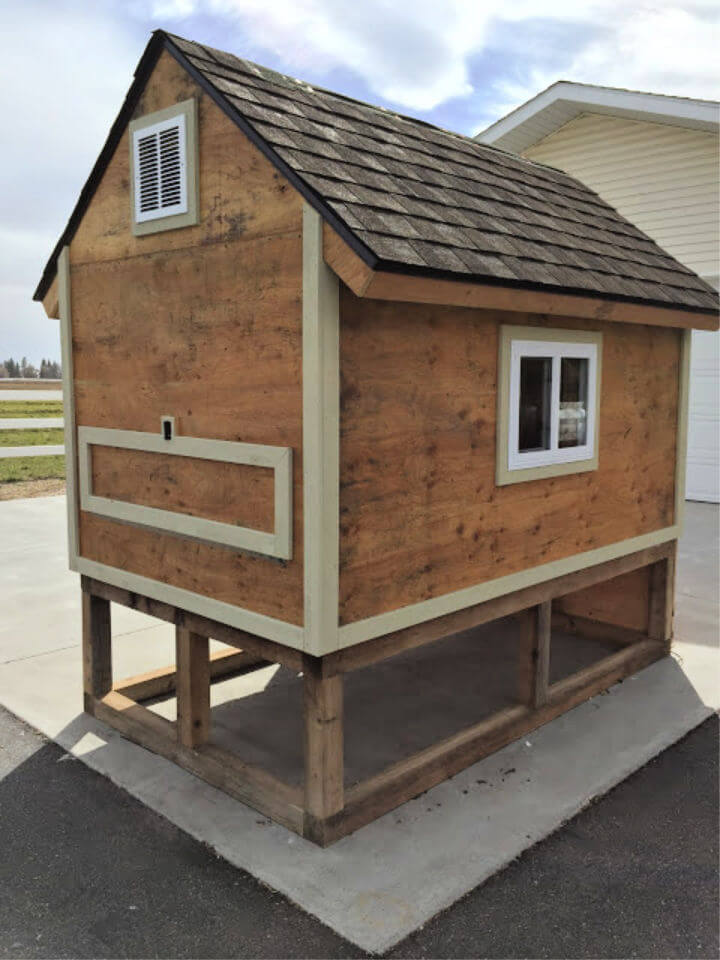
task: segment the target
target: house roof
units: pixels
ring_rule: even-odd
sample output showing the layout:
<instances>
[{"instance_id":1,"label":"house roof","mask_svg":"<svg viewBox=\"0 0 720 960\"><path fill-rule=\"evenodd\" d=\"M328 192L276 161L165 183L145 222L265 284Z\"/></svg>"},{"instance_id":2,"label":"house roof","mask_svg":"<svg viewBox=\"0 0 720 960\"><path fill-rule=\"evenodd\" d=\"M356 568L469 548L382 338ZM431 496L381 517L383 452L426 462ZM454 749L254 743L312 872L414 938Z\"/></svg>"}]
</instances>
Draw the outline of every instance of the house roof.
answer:
<instances>
[{"instance_id":1,"label":"house roof","mask_svg":"<svg viewBox=\"0 0 720 960\"><path fill-rule=\"evenodd\" d=\"M68 225L47 266L35 296L41 300L50 285L60 249L70 241L160 52L166 48L372 269L592 296L715 313L718 296L706 283L664 251L586 186L564 173L425 123L312 86L212 48L157 30L143 56L128 96Z\"/></svg>"},{"instance_id":2,"label":"house roof","mask_svg":"<svg viewBox=\"0 0 720 960\"><path fill-rule=\"evenodd\" d=\"M476 140L516 153L521 153L582 113L590 112L717 133L720 125L720 102L665 95L565 81L561 79L489 126L476 136Z\"/></svg>"}]
</instances>

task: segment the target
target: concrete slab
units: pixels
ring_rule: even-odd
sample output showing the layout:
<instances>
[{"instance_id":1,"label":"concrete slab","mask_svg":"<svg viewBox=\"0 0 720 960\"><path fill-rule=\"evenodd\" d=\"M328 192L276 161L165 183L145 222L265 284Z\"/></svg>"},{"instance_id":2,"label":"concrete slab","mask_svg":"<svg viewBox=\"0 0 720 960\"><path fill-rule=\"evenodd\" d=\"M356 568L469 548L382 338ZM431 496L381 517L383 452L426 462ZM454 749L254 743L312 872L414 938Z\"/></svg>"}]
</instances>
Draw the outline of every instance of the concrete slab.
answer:
<instances>
[{"instance_id":1,"label":"concrete slab","mask_svg":"<svg viewBox=\"0 0 720 960\"><path fill-rule=\"evenodd\" d=\"M684 635L675 654L480 763L323 852L164 760L132 744L80 712L80 663L77 577L64 571L64 498L0 503L3 542L14 547L0 555L0 587L8 610L0 636L0 703L229 860L288 897L367 952L382 952L473 888L688 731L720 705L717 677L718 655L712 637L713 596L711 586L699 572L683 579ZM173 661L172 631L134 612L114 608L116 635L122 632L122 641L115 644L115 664L120 676ZM291 697L293 676L283 678L274 667L238 681L247 687L244 710L249 718L254 685L274 685L278 704ZM236 680L216 692L216 710L241 701ZM707 538L709 524L701 518L693 530L699 552L713 549ZM402 674L377 679L377 705L384 701L382 686L400 690ZM225 724L228 731L238 726L227 710ZM695 547L689 541L680 553L693 556ZM707 605L698 619L695 600Z\"/></svg>"},{"instance_id":2,"label":"concrete slab","mask_svg":"<svg viewBox=\"0 0 720 960\"><path fill-rule=\"evenodd\" d=\"M81 636L81 626L78 576L67 569L67 529L65 500L64 496L0 501L0 593L3 605L3 615L0 627L0 663L30 657L44 652L78 644ZM158 620L118 606L113 612L114 633L119 634L150 628L158 630Z\"/></svg>"}]
</instances>

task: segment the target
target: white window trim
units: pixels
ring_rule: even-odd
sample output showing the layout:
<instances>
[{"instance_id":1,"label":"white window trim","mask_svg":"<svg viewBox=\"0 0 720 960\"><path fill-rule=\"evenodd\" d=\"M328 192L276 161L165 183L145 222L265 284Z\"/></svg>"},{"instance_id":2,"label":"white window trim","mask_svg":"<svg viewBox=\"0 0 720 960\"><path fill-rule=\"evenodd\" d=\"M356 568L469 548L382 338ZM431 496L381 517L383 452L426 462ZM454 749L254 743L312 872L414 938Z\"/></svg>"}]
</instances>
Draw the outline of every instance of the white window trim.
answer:
<instances>
[{"instance_id":1,"label":"white window trim","mask_svg":"<svg viewBox=\"0 0 720 960\"><path fill-rule=\"evenodd\" d=\"M599 426L601 414L603 335L599 330L560 328L514 324L500 324L498 334L496 458L495 479L497 487L596 470L599 465ZM523 341L572 345L595 345L596 353L594 422L590 436L594 452L592 458L549 463L539 466L523 466L510 469L511 370L512 348L513 343Z\"/></svg>"},{"instance_id":2,"label":"white window trim","mask_svg":"<svg viewBox=\"0 0 720 960\"><path fill-rule=\"evenodd\" d=\"M508 434L508 470L513 471L551 465L593 460L595 453L595 433L597 378L597 345L593 343L561 342L550 340L512 340L510 363L510 388ZM551 357L552 361L552 381L550 422L551 432L549 449L545 450L523 452L519 451L520 370L522 357ZM560 398L560 375L561 361L565 358L588 359L588 367L586 445L563 448L559 447Z\"/></svg>"},{"instance_id":3,"label":"white window trim","mask_svg":"<svg viewBox=\"0 0 720 960\"><path fill-rule=\"evenodd\" d=\"M188 212L188 181L187 144L185 114L181 112L168 119L134 130L132 135L133 141L133 147L135 188L134 192L135 206L135 221L139 223L184 214ZM166 208L159 206L157 210L142 211L139 185L139 146L140 140L159 133L177 126L179 133L180 174L180 203ZM160 182L159 178L160 166L158 157L158 183L160 188Z\"/></svg>"}]
</instances>

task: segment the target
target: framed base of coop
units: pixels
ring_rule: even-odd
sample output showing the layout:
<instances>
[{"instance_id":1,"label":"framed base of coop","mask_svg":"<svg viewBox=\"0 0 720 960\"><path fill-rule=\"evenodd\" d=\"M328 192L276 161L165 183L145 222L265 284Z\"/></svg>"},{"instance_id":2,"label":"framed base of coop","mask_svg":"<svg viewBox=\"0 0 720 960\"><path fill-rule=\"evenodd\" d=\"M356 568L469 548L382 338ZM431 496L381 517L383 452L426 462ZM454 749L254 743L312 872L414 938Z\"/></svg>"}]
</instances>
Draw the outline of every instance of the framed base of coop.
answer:
<instances>
[{"instance_id":1,"label":"framed base of coop","mask_svg":"<svg viewBox=\"0 0 720 960\"><path fill-rule=\"evenodd\" d=\"M315 843L325 847L669 653L672 633L675 541L590 567L319 658L88 577L82 577L85 710L148 749L173 760L188 771ZM110 602L120 603L176 625L176 665L112 683ZM229 702L211 706L211 685L279 664L284 679L249 696L235 744L226 722L221 737L213 721ZM152 704L176 702L176 719L167 719ZM230 648L210 654L210 637ZM252 732L262 743L249 746Z\"/></svg>"}]
</instances>

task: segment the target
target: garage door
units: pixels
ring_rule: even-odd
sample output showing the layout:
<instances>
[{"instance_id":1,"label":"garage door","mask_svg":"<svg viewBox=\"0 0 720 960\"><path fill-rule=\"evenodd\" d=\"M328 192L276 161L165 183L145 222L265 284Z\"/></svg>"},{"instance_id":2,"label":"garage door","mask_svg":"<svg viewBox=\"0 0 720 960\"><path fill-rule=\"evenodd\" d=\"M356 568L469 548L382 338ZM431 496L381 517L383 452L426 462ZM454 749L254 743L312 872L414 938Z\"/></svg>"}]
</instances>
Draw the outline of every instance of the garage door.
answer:
<instances>
[{"instance_id":1,"label":"garage door","mask_svg":"<svg viewBox=\"0 0 720 960\"><path fill-rule=\"evenodd\" d=\"M720 503L720 332L693 331L692 340L688 429L688 448L686 490L686 499Z\"/></svg>"}]
</instances>

